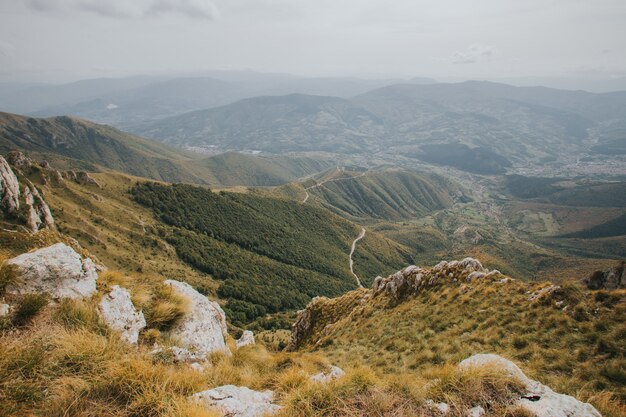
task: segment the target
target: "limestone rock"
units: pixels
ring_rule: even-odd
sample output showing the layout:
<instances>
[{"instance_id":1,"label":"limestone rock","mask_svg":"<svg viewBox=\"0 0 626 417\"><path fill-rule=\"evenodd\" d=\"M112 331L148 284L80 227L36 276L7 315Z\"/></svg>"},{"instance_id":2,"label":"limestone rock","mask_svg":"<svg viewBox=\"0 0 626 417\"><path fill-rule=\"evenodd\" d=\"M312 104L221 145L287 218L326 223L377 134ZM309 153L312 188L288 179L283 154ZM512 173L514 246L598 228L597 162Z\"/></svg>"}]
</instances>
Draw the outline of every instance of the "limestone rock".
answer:
<instances>
[{"instance_id":1,"label":"limestone rock","mask_svg":"<svg viewBox=\"0 0 626 417\"><path fill-rule=\"evenodd\" d=\"M62 243L54 245L28 253L23 254L9 260L7 264L15 268L20 277L19 283L7 288L7 292L16 294L35 293L47 293L54 298L82 298L89 297L96 292L96 281L98 277L94 263L88 258L84 258L70 247Z\"/></svg>"},{"instance_id":2,"label":"limestone rock","mask_svg":"<svg viewBox=\"0 0 626 417\"><path fill-rule=\"evenodd\" d=\"M225 342L227 331L225 313L218 304L209 300L188 284L173 280L166 280L165 284L170 286L178 293L187 298L190 302L190 310L186 316L171 330L171 335L179 340L189 349L200 355L206 355L212 352L221 351L231 354Z\"/></svg>"},{"instance_id":3,"label":"limestone rock","mask_svg":"<svg viewBox=\"0 0 626 417\"><path fill-rule=\"evenodd\" d=\"M533 292L528 297L529 301L534 303L543 301L554 298L561 290L560 286L552 284L544 287Z\"/></svg>"},{"instance_id":4,"label":"limestone rock","mask_svg":"<svg viewBox=\"0 0 626 417\"><path fill-rule=\"evenodd\" d=\"M431 400L427 400L425 403L426 406L432 410L437 412L440 415L447 415L450 411L450 406L446 403L443 402L437 403Z\"/></svg>"},{"instance_id":5,"label":"limestone rock","mask_svg":"<svg viewBox=\"0 0 626 417\"><path fill-rule=\"evenodd\" d=\"M340 378L345 375L345 372L340 368L336 366L330 366L329 371L320 373L310 377L310 380L313 382L327 383L333 380Z\"/></svg>"},{"instance_id":6,"label":"limestone rock","mask_svg":"<svg viewBox=\"0 0 626 417\"><path fill-rule=\"evenodd\" d=\"M483 417L485 414L486 413L483 407L479 406L476 406L467 411L467 417Z\"/></svg>"},{"instance_id":7,"label":"limestone rock","mask_svg":"<svg viewBox=\"0 0 626 417\"><path fill-rule=\"evenodd\" d=\"M29 229L33 232L35 232L43 228L49 228L54 229L55 227L54 219L47 204L38 191L34 186L30 187L26 186L23 193L25 205L27 210L27 218L26 222Z\"/></svg>"},{"instance_id":8,"label":"limestone rock","mask_svg":"<svg viewBox=\"0 0 626 417\"><path fill-rule=\"evenodd\" d=\"M604 271L595 271L587 277L582 280L582 283L592 290L601 290L599 289L611 290L623 288L626 288L626 266L625 262L620 262L620 264L614 267Z\"/></svg>"},{"instance_id":9,"label":"limestone rock","mask_svg":"<svg viewBox=\"0 0 626 417\"><path fill-rule=\"evenodd\" d=\"M252 390L246 387L239 387L232 385L226 385L194 394L190 399L208 407L215 407L219 409L223 412L225 417L260 417L273 414L280 410L280 406L272 403L273 395L273 391L265 391L261 392Z\"/></svg>"},{"instance_id":10,"label":"limestone rock","mask_svg":"<svg viewBox=\"0 0 626 417\"><path fill-rule=\"evenodd\" d=\"M244 346L251 345L255 344L255 340L253 332L249 330L245 330L240 338L236 341L236 345L237 349L238 349Z\"/></svg>"},{"instance_id":11,"label":"limestone rock","mask_svg":"<svg viewBox=\"0 0 626 417\"><path fill-rule=\"evenodd\" d=\"M601 415L592 405L585 403L579 401L573 397L555 392L548 387L534 380L530 379L512 362L504 358L494 354L478 354L466 359L459 364L459 368L464 369L470 369L475 367L492 366L500 369L512 377L518 379L521 383L525 385L525 393L517 400L516 405L531 413L536 417L568 417L572 416L581 417L601 417Z\"/></svg>"},{"instance_id":12,"label":"limestone rock","mask_svg":"<svg viewBox=\"0 0 626 417\"><path fill-rule=\"evenodd\" d=\"M6 158L7 162L14 167L18 169L24 169L29 168L33 163L31 159L27 157L21 152L17 150L14 150L7 153Z\"/></svg>"},{"instance_id":13,"label":"limestone rock","mask_svg":"<svg viewBox=\"0 0 626 417\"><path fill-rule=\"evenodd\" d=\"M10 307L9 305L4 303L0 303L0 317L4 317L8 315L10 312Z\"/></svg>"},{"instance_id":14,"label":"limestone rock","mask_svg":"<svg viewBox=\"0 0 626 417\"><path fill-rule=\"evenodd\" d=\"M99 188L101 188L100 184L86 172L84 171L80 171L76 173L76 177L75 181L79 183L80 184L89 184L97 186Z\"/></svg>"},{"instance_id":15,"label":"limestone rock","mask_svg":"<svg viewBox=\"0 0 626 417\"><path fill-rule=\"evenodd\" d=\"M0 157L0 207L9 213L15 212L19 207L19 203L20 191L18 179L8 163L1 155Z\"/></svg>"},{"instance_id":16,"label":"limestone rock","mask_svg":"<svg viewBox=\"0 0 626 417\"><path fill-rule=\"evenodd\" d=\"M99 311L103 319L112 329L121 333L121 338L131 344L137 344L140 331L146 326L146 321L142 312L136 310L132 302L130 294L126 289L114 284L109 293L103 297L99 305Z\"/></svg>"}]
</instances>

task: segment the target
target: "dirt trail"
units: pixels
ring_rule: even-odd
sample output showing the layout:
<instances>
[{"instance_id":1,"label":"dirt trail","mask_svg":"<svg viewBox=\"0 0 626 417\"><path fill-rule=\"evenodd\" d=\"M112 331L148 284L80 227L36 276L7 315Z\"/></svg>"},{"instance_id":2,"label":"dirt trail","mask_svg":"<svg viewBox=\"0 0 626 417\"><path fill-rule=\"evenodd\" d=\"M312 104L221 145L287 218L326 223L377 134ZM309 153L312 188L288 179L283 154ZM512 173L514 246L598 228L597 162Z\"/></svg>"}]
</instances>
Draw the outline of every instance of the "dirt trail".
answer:
<instances>
[{"instance_id":1,"label":"dirt trail","mask_svg":"<svg viewBox=\"0 0 626 417\"><path fill-rule=\"evenodd\" d=\"M356 280L359 287L363 289L363 286L359 278L355 273L353 269L353 266L354 262L352 258L354 252L356 247L356 243L364 237L366 232L366 229L362 227L361 231L359 235L352 243L351 249L349 257L349 264L351 272L354 276Z\"/></svg>"},{"instance_id":2,"label":"dirt trail","mask_svg":"<svg viewBox=\"0 0 626 417\"><path fill-rule=\"evenodd\" d=\"M302 203L304 203L308 200L310 196L308 192L308 190L322 186L326 183L329 182L337 181L350 180L362 177L366 175L367 171L359 175L351 177L339 178L330 178L316 184L312 186L306 187L304 190L306 194L305 198L303 199ZM343 169L337 168L338 173L339 173L343 172Z\"/></svg>"}]
</instances>

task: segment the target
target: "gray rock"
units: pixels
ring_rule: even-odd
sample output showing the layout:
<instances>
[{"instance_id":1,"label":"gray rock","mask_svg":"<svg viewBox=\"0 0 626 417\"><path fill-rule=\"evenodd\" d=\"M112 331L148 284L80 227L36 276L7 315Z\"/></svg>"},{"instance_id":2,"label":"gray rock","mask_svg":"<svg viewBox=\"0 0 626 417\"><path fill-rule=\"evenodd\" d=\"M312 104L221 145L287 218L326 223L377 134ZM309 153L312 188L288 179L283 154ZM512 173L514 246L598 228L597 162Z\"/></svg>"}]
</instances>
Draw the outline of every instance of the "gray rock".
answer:
<instances>
[{"instance_id":1,"label":"gray rock","mask_svg":"<svg viewBox=\"0 0 626 417\"><path fill-rule=\"evenodd\" d=\"M23 193L25 205L27 210L27 218L26 223L29 229L33 232L35 232L43 228L49 228L54 229L55 225L53 217L47 204L36 188L32 185L32 191L30 187L26 186Z\"/></svg>"},{"instance_id":2,"label":"gray rock","mask_svg":"<svg viewBox=\"0 0 626 417\"><path fill-rule=\"evenodd\" d=\"M567 395L557 393L553 391L548 387L534 380L530 379L512 362L500 356L493 354L478 354L464 360L459 365L459 369L470 369L476 367L488 366L498 368L514 378L519 380L525 387L525 393L517 400L516 405L525 410L531 413L536 417L601 417L601 414L591 405L587 403L583 403L575 398Z\"/></svg>"},{"instance_id":3,"label":"gray rock","mask_svg":"<svg viewBox=\"0 0 626 417\"><path fill-rule=\"evenodd\" d=\"M104 321L114 330L120 333L122 339L131 344L137 344L140 331L146 326L146 321L142 312L136 310L132 302L130 293L124 288L114 284L109 293L103 297L99 305L99 311Z\"/></svg>"},{"instance_id":4,"label":"gray rock","mask_svg":"<svg viewBox=\"0 0 626 417\"><path fill-rule=\"evenodd\" d=\"M218 304L209 300L188 284L173 280L166 280L165 284L171 286L175 291L189 300L190 304L190 310L182 320L170 331L171 335L176 338L188 348L198 354L205 356L212 352L220 351L230 354L228 347L226 346L225 339L227 332L225 313Z\"/></svg>"},{"instance_id":5,"label":"gray rock","mask_svg":"<svg viewBox=\"0 0 626 417\"><path fill-rule=\"evenodd\" d=\"M255 344L255 340L253 332L249 330L245 330L240 338L236 341L236 345L237 349L241 348L242 347Z\"/></svg>"},{"instance_id":6,"label":"gray rock","mask_svg":"<svg viewBox=\"0 0 626 417\"><path fill-rule=\"evenodd\" d=\"M561 286L551 284L545 287L535 291L530 294L528 298L530 302L538 302L547 299L552 298L561 291Z\"/></svg>"},{"instance_id":7,"label":"gray rock","mask_svg":"<svg viewBox=\"0 0 626 417\"><path fill-rule=\"evenodd\" d=\"M232 385L226 385L194 394L190 399L208 407L214 407L219 409L223 412L225 417L260 417L270 415L279 411L281 407L273 403L273 391L265 391L261 392L252 390L246 387L239 387Z\"/></svg>"},{"instance_id":8,"label":"gray rock","mask_svg":"<svg viewBox=\"0 0 626 417\"><path fill-rule=\"evenodd\" d=\"M483 417L485 414L486 413L483 407L479 406L476 406L467 411L467 417Z\"/></svg>"},{"instance_id":9,"label":"gray rock","mask_svg":"<svg viewBox=\"0 0 626 417\"><path fill-rule=\"evenodd\" d=\"M609 290L613 290L622 288L626 288L626 265L624 262L620 262L620 264L614 267L604 271L595 271L587 277L582 280L582 283L592 290L598 290L602 289Z\"/></svg>"},{"instance_id":10,"label":"gray rock","mask_svg":"<svg viewBox=\"0 0 626 417\"><path fill-rule=\"evenodd\" d=\"M4 317L8 315L9 315L11 309L9 305L4 303L0 303L0 317Z\"/></svg>"},{"instance_id":11,"label":"gray rock","mask_svg":"<svg viewBox=\"0 0 626 417\"><path fill-rule=\"evenodd\" d=\"M62 243L54 245L28 253L23 254L9 260L7 264L15 268L20 278L20 283L7 287L7 292L15 294L38 293L46 293L55 298L84 298L89 297L96 292L96 281L98 277L94 263L88 258L84 258L70 247Z\"/></svg>"},{"instance_id":12,"label":"gray rock","mask_svg":"<svg viewBox=\"0 0 626 417\"><path fill-rule=\"evenodd\" d=\"M1 155L0 157L0 207L9 213L15 212L19 207L19 203L20 191L18 179L8 163Z\"/></svg>"},{"instance_id":13,"label":"gray rock","mask_svg":"<svg viewBox=\"0 0 626 417\"><path fill-rule=\"evenodd\" d=\"M344 377L345 373L342 369L336 366L330 366L328 372L323 372L310 377L310 381L314 382L327 383L339 378Z\"/></svg>"}]
</instances>

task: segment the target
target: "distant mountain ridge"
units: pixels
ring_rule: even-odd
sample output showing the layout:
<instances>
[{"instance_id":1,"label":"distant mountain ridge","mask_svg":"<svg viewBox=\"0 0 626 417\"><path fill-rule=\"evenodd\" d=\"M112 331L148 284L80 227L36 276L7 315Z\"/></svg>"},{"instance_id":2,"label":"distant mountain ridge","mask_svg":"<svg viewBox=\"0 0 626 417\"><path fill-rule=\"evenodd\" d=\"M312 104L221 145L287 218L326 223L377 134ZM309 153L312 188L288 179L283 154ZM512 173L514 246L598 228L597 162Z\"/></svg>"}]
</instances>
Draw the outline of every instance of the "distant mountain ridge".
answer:
<instances>
[{"instance_id":1,"label":"distant mountain ridge","mask_svg":"<svg viewBox=\"0 0 626 417\"><path fill-rule=\"evenodd\" d=\"M494 173L509 165L538 163L584 152L595 153L599 144L614 142L621 131L613 126L621 126L626 118L626 93L595 94L578 91L557 90L539 87L518 87L486 82L466 82L457 84L439 84L425 85L401 84L380 88L349 99L298 94L275 97L255 97L217 108L187 113L137 127L134 132L176 146L213 147L232 150L253 149L276 153L316 150L340 154L406 156L419 159L425 154L424 145L442 145L458 143L479 151L475 158L478 162L484 157L479 148L489 149L491 161L498 161ZM425 160L439 159L447 154L425 156Z\"/></svg>"}]
</instances>

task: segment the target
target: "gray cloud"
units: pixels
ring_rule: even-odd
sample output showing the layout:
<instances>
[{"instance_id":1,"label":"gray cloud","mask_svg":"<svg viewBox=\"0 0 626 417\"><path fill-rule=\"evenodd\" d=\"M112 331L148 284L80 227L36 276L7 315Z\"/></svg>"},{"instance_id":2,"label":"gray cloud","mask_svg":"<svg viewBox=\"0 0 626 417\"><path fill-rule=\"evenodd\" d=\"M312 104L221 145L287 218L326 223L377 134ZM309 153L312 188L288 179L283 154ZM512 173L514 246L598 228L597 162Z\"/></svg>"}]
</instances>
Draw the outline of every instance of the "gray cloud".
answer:
<instances>
[{"instance_id":1,"label":"gray cloud","mask_svg":"<svg viewBox=\"0 0 626 417\"><path fill-rule=\"evenodd\" d=\"M14 55L14 51L15 49L13 45L7 42L1 41L0 39L0 57L11 57Z\"/></svg>"},{"instance_id":2,"label":"gray cloud","mask_svg":"<svg viewBox=\"0 0 626 417\"><path fill-rule=\"evenodd\" d=\"M75 11L86 12L105 17L119 18L148 17L169 14L180 15L186 17L213 20L219 18L219 12L212 0L27 0L26 5L32 10L49 13L53 12L64 13Z\"/></svg>"},{"instance_id":3,"label":"gray cloud","mask_svg":"<svg viewBox=\"0 0 626 417\"><path fill-rule=\"evenodd\" d=\"M462 51L455 51L452 55L451 62L455 64L469 64L476 63L482 61L489 60L495 53L494 47L486 45L474 44L469 46L466 50Z\"/></svg>"}]
</instances>

